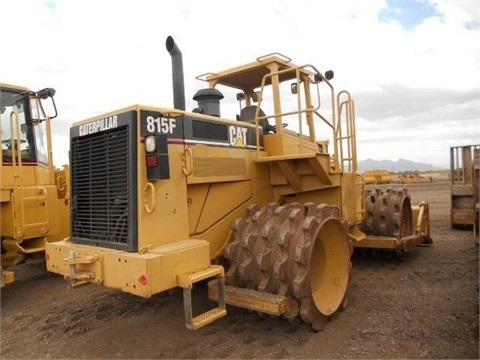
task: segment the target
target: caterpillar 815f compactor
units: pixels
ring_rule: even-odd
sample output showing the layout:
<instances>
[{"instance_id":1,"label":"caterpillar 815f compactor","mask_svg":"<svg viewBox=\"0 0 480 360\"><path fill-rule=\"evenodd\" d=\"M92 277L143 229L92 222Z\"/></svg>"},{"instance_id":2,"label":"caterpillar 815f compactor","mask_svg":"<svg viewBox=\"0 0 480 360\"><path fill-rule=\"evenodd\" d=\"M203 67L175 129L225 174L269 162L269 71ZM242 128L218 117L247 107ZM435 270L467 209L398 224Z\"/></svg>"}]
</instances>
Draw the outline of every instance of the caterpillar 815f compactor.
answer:
<instances>
[{"instance_id":1,"label":"caterpillar 815f compactor","mask_svg":"<svg viewBox=\"0 0 480 360\"><path fill-rule=\"evenodd\" d=\"M54 169L51 148L51 138L50 119L56 117L57 113L53 97L56 90L49 88L34 92L22 87L4 84L0 84L1 119L0 128L2 144L0 166L1 174L0 179L1 247L2 286L14 281L14 273L10 270L3 270L24 261L27 257L37 255L44 256L45 242L61 240L69 235L69 196L67 185L69 178L67 166L62 169Z\"/></svg>"},{"instance_id":2,"label":"caterpillar 815f compactor","mask_svg":"<svg viewBox=\"0 0 480 360\"><path fill-rule=\"evenodd\" d=\"M138 105L107 113L75 124L71 129L71 237L63 241L47 244L47 270L66 276L72 287L87 283L95 283L145 297L176 287L183 288L186 328L196 329L226 314L226 303L264 313L282 316L291 321L303 320L319 331L332 315L346 306L351 267L352 244L367 238L359 228L366 214L363 180L356 170L356 144L353 100L346 90L336 94L330 82L334 72L323 73L311 65L298 66L281 54L272 54L258 58L254 62L224 71L200 75L198 79L206 81L208 87L198 91L193 98L199 105L191 111L185 111L182 54L172 38L168 36L166 46L172 58L174 108L153 107ZM209 298L218 302L218 307L196 315L192 308L191 290L195 283L208 278ZM402 208L392 214L404 216L395 219L404 231L404 237L413 236L412 213L407 195L403 194ZM228 119L220 115L220 101L229 90L240 105L236 118ZM398 205L401 198L397 196L391 206ZM391 237L392 244L401 238Z\"/></svg>"}]
</instances>

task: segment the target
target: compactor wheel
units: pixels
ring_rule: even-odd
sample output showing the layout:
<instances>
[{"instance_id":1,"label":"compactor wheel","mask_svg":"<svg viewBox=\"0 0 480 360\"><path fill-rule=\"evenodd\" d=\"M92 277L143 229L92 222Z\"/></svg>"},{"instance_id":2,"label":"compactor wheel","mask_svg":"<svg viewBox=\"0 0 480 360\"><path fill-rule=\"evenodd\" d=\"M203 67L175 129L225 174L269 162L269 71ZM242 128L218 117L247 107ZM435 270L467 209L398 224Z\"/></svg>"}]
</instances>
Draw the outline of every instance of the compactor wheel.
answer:
<instances>
[{"instance_id":1,"label":"compactor wheel","mask_svg":"<svg viewBox=\"0 0 480 360\"><path fill-rule=\"evenodd\" d=\"M366 208L367 212L366 217L361 227L364 232L368 234L380 236L388 236L400 238L413 234L412 208L410 202L410 196L405 188L398 190L389 188L384 192L377 188L366 194Z\"/></svg>"},{"instance_id":2,"label":"compactor wheel","mask_svg":"<svg viewBox=\"0 0 480 360\"><path fill-rule=\"evenodd\" d=\"M367 190L365 194L366 200L366 215L364 220L361 226L362 231L368 234L372 234L378 231L379 224L375 219L379 215L375 215L377 207L376 208L377 199L381 197L382 193L381 194L381 189L378 188L374 190Z\"/></svg>"},{"instance_id":3,"label":"compactor wheel","mask_svg":"<svg viewBox=\"0 0 480 360\"><path fill-rule=\"evenodd\" d=\"M394 211L394 231L393 236L399 239L414 234L413 221L412 209L411 205L410 198L405 188L397 192L392 190L391 195L391 202L393 203ZM401 261L405 261L407 253L407 249L396 249L395 254L396 258Z\"/></svg>"},{"instance_id":4,"label":"compactor wheel","mask_svg":"<svg viewBox=\"0 0 480 360\"><path fill-rule=\"evenodd\" d=\"M406 188L404 188L398 191L390 190L390 202L393 203L393 230L394 228L393 236L399 238L407 237L414 234L413 222L412 209L409 195Z\"/></svg>"},{"instance_id":5,"label":"compactor wheel","mask_svg":"<svg viewBox=\"0 0 480 360\"><path fill-rule=\"evenodd\" d=\"M232 226L232 241L226 246L225 257L230 260L231 265L226 276L227 284L239 287L249 287L261 292L265 292L288 296L292 301L293 306L283 317L294 323L300 320L312 324L312 329L318 331L323 329L329 319L339 310L343 310L347 303L347 288L350 280L351 268L350 258L351 250L347 235L348 227L346 221L340 218L340 211L338 207L324 204L318 205L308 203L304 205L295 204L281 205L273 203L261 207L251 206L245 219L237 219Z\"/></svg>"},{"instance_id":6,"label":"compactor wheel","mask_svg":"<svg viewBox=\"0 0 480 360\"><path fill-rule=\"evenodd\" d=\"M252 261L253 248L258 244L259 231L266 219L267 214L269 214L279 205L276 203L271 203L260 208L256 205L252 205L247 208L247 214L246 218L237 218L232 225L232 230L230 236L233 240L226 245L224 256L230 260L230 266L225 276L227 284L235 284L236 286L254 288L254 265Z\"/></svg>"},{"instance_id":7,"label":"compactor wheel","mask_svg":"<svg viewBox=\"0 0 480 360\"><path fill-rule=\"evenodd\" d=\"M383 192L378 188L366 194L366 217L361 226L361 228L366 234L370 235L392 237L399 239L413 234L414 230L413 226L412 211L410 200L410 196L405 188L397 190L390 188ZM393 250L387 249L369 249L370 256L374 256L380 253L386 258L390 258L394 256L401 260L405 259L406 249L397 249Z\"/></svg>"}]
</instances>

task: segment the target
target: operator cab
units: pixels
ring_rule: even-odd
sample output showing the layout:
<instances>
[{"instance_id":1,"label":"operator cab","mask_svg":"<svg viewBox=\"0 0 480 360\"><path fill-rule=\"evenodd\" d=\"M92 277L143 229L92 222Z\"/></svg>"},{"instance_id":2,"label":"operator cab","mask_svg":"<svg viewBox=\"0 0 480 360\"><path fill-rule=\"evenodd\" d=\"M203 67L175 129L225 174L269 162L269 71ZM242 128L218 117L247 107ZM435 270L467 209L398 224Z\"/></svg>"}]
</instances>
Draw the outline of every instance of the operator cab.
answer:
<instances>
[{"instance_id":1,"label":"operator cab","mask_svg":"<svg viewBox=\"0 0 480 360\"><path fill-rule=\"evenodd\" d=\"M322 144L333 143L335 136L334 132L336 108L333 88L328 81L333 78L333 71L327 71L324 75L311 65L298 66L292 63L290 58L277 53L273 53L257 58L255 62L240 66L216 73L208 73L200 75L196 79L207 82L210 90L231 91L236 91L236 99L239 105L237 120L258 125L257 144L272 145L265 147L270 156L277 156L289 154L325 152L324 148L318 146L317 137L323 139Z\"/></svg>"},{"instance_id":2,"label":"operator cab","mask_svg":"<svg viewBox=\"0 0 480 360\"><path fill-rule=\"evenodd\" d=\"M47 88L37 92L33 92L25 88L3 84L0 84L0 100L1 120L0 124L1 136L2 161L4 165L25 163L26 164L48 164L48 156L46 138L46 126L44 120L48 117L53 118L57 116L56 108L53 97L55 89Z\"/></svg>"}]
</instances>

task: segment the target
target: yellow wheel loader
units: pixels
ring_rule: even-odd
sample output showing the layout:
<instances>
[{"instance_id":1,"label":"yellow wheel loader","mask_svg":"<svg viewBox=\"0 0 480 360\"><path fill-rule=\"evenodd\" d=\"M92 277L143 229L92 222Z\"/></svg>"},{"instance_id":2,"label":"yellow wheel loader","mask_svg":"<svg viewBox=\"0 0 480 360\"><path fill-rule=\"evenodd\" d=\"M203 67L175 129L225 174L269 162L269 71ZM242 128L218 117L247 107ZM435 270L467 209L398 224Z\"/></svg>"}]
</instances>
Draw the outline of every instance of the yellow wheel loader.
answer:
<instances>
[{"instance_id":1,"label":"yellow wheel loader","mask_svg":"<svg viewBox=\"0 0 480 360\"><path fill-rule=\"evenodd\" d=\"M208 85L197 91L193 97L198 106L188 112L185 107L182 53L171 36L165 44L172 60L173 108L136 105L103 114L74 124L70 131L71 199L71 234L68 239L47 244L47 267L49 271L63 275L72 287L94 283L144 297L178 287L183 288L186 328L196 329L226 315L226 304L283 317L292 322L303 321L311 324L314 330L321 330L330 318L346 306L348 285L351 277L351 257L355 244L368 239L360 227L367 213L364 181L357 171L354 102L348 91L335 92L331 82L333 71L320 72L314 65L296 65L286 56L276 53L260 57L250 63L223 71L197 76ZM192 307L192 289L195 283L208 280L208 296L219 304L205 313L197 314ZM413 234L408 231L381 235L382 242L394 247L405 237L415 240ZM406 200L402 203L404 220L396 225L413 227L410 203ZM222 116L220 103L222 99L234 112L230 117Z\"/></svg>"},{"instance_id":2,"label":"yellow wheel loader","mask_svg":"<svg viewBox=\"0 0 480 360\"><path fill-rule=\"evenodd\" d=\"M0 84L0 95L1 117L0 127L1 139L0 186L1 196L0 200L1 228L1 256L2 286L14 281L14 273L10 268L29 257L44 256L45 242L61 240L69 235L69 218L70 210L68 185L69 179L69 166L60 169L54 168L51 147L51 135L50 120L58 115L53 97L55 93L54 89L48 88L35 92L19 86Z\"/></svg>"}]
</instances>

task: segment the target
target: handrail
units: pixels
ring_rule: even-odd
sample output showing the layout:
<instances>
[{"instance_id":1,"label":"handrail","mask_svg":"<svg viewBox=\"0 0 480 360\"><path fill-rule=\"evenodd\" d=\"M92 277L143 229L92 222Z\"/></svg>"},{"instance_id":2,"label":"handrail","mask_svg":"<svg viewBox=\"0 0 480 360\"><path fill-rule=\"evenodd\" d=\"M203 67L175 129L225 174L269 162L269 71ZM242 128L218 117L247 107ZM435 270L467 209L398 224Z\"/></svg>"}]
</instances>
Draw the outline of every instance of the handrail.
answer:
<instances>
[{"instance_id":1,"label":"handrail","mask_svg":"<svg viewBox=\"0 0 480 360\"><path fill-rule=\"evenodd\" d=\"M218 76L218 74L211 72L207 72L196 76L195 79L202 81L208 82L209 80L206 78L209 76Z\"/></svg>"},{"instance_id":2,"label":"handrail","mask_svg":"<svg viewBox=\"0 0 480 360\"><path fill-rule=\"evenodd\" d=\"M12 164L14 176L14 184L17 185L17 181L20 176L17 172L22 166L21 152L20 133L20 126L18 114L15 110L12 110L10 114L10 133L11 137L10 139L12 160ZM13 126L15 117L15 127ZM15 128L15 133L13 132Z\"/></svg>"},{"instance_id":3,"label":"handrail","mask_svg":"<svg viewBox=\"0 0 480 360\"><path fill-rule=\"evenodd\" d=\"M263 62L262 60L273 56L277 56L283 58L283 60L287 63L291 62L292 60L291 58L287 56L277 52L273 52L257 57L256 61L257 60L259 62Z\"/></svg>"},{"instance_id":4,"label":"handrail","mask_svg":"<svg viewBox=\"0 0 480 360\"><path fill-rule=\"evenodd\" d=\"M273 86L279 86L278 77L283 74L295 71L298 88L301 82L301 73L303 76L318 75L321 80L330 87L332 112L332 120L330 121L318 111L321 105L320 94L317 82L317 105L315 108L311 101L310 87L305 86L306 96L305 102L307 107L302 110L301 91L297 91L297 110L288 112L276 111L277 109L281 109L281 100L279 88L273 89L274 113L270 115L259 116L259 111L263 97L261 95L255 115L256 133L257 157L260 153L260 121L275 118L275 124L278 132L282 132L282 117L292 115L298 114L298 122L299 134L303 135L302 114L306 113L306 121L309 128L309 137L312 142L316 142L314 122L314 114L332 129L332 138L335 139L335 127L336 111L334 91L333 87L325 77L311 64L307 64L300 66L293 66L287 69L272 71L268 74L264 75L261 82L260 93L263 95L266 84L269 83ZM302 146L303 136L298 136L299 146ZM337 145L334 140L334 153L337 157ZM267 79L271 79L268 83ZM276 76L276 81L273 80Z\"/></svg>"},{"instance_id":5,"label":"handrail","mask_svg":"<svg viewBox=\"0 0 480 360\"><path fill-rule=\"evenodd\" d=\"M355 117L354 102L349 92L345 90L342 91L337 94L338 112L338 120L336 128L336 134L335 138L339 148L341 169L345 172L347 167L349 172L357 172L357 158L355 134L356 134L355 123ZM343 127L342 129L343 119L346 128L344 133ZM346 142L346 150L344 155L344 139ZM341 101L341 97L346 95L346 100ZM345 119L341 116L345 114ZM346 113L342 113L344 109Z\"/></svg>"},{"instance_id":6,"label":"handrail","mask_svg":"<svg viewBox=\"0 0 480 360\"><path fill-rule=\"evenodd\" d=\"M314 109L302 109L298 110L286 112L283 112L276 114L262 116L258 116L259 121L273 118L277 116L283 116L281 117L292 115L304 113L313 113L318 116L318 118L322 120L327 125L333 129L334 129L334 125L328 121L325 117L316 110Z\"/></svg>"},{"instance_id":7,"label":"handrail","mask_svg":"<svg viewBox=\"0 0 480 360\"><path fill-rule=\"evenodd\" d=\"M50 116L45 116L45 127L46 135L45 133L47 144L47 158L49 170L49 181L50 185L55 185L55 178L54 174L55 170L53 162L52 136L51 124L51 120ZM40 113L40 109L42 109L42 105L38 96L33 97L36 103L35 109L37 110L37 115L36 113L37 118L41 118ZM40 122L33 125L39 125ZM37 157L38 155L38 148L37 150ZM37 133L36 137L39 135Z\"/></svg>"}]
</instances>

